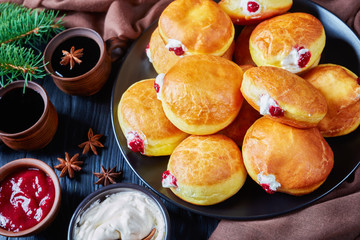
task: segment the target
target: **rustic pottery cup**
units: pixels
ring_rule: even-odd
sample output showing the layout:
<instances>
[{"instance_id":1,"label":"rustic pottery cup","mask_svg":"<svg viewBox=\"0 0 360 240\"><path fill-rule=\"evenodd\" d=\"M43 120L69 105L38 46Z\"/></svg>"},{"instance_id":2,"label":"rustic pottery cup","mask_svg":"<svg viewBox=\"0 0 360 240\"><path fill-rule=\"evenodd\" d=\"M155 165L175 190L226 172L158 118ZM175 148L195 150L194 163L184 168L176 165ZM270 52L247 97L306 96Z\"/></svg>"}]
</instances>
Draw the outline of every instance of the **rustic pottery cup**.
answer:
<instances>
[{"instance_id":1,"label":"rustic pottery cup","mask_svg":"<svg viewBox=\"0 0 360 240\"><path fill-rule=\"evenodd\" d=\"M44 105L44 110L42 114L35 124L23 131L14 133L8 133L0 130L0 140L6 145L10 148L14 150L20 150L29 151L41 149L50 143L54 136L57 130L58 124L58 116L55 108L49 99L47 93L44 88L35 82L29 81L26 88L30 88L38 93L41 97L43 101ZM14 82L3 88L0 88L0 98L10 91L19 88L23 89L25 82L24 80L19 80Z\"/></svg>"},{"instance_id":2,"label":"rustic pottery cup","mask_svg":"<svg viewBox=\"0 0 360 240\"><path fill-rule=\"evenodd\" d=\"M8 231L0 227L0 235L8 237L23 237L33 235L43 230L50 225L52 221L56 218L61 204L61 190L59 180L55 172L49 165L42 161L37 159L29 158L21 158L23 159L18 159L10 162L4 165L0 169L0 181L3 181L6 177L20 169L27 168L36 168L46 173L51 179L54 185L55 191L54 202L50 212L46 215L44 219L34 226L25 230L16 232Z\"/></svg>"},{"instance_id":3,"label":"rustic pottery cup","mask_svg":"<svg viewBox=\"0 0 360 240\"><path fill-rule=\"evenodd\" d=\"M88 96L95 94L101 89L106 82L111 71L111 63L117 59L111 55L114 49L124 47L124 42L122 42L117 38L109 39L106 44L100 35L95 31L91 29L82 27L74 27L66 30L56 35L47 45L44 51L44 56L43 61L45 65L45 70L50 74L58 88L64 92L71 95ZM86 37L95 41L100 49L100 56L95 66L87 72L81 75L73 77L62 77L55 73L51 60L56 49L61 43L75 37Z\"/></svg>"}]
</instances>

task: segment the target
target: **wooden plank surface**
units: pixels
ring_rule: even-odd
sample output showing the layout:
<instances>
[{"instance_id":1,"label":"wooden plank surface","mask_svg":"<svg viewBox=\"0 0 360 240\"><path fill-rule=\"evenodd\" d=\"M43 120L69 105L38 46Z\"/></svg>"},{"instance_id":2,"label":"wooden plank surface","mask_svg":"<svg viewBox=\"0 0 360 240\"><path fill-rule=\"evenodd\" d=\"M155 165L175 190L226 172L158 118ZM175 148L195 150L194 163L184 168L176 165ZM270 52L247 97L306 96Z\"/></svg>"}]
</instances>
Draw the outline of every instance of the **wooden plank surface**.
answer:
<instances>
[{"instance_id":1,"label":"wooden plank surface","mask_svg":"<svg viewBox=\"0 0 360 240\"><path fill-rule=\"evenodd\" d=\"M64 158L65 151L72 155L80 152L80 160L84 161L82 172L76 173L76 178L72 179L66 177L60 179L62 194L62 201L60 210L58 215L54 222L44 231L34 236L17 239L28 240L53 239L66 239L69 223L73 213L82 200L89 194L102 187L93 183L98 179L93 174L93 172L101 172L100 165L102 164L105 168L117 166L117 170L123 173L121 179L117 182L130 183L135 183L144 186L145 185L130 168L124 159L116 142L111 123L111 112L110 107L111 95L114 81L121 67L122 60L113 63L111 75L106 84L99 93L88 97L71 96L66 94L59 90L49 76L42 80L36 82L42 85L48 93L50 100L54 105L57 111L59 119L59 124L58 129L51 143L43 149L31 152L23 152L15 151L0 143L0 164L1 166L13 160L26 157L39 159L47 163L52 167L58 164L57 157ZM162 200L165 204L170 215L171 223L171 239L195 239L199 240L208 238L218 224L218 219L202 216L183 209L163 199ZM81 155L82 150L77 145L87 140L87 133L90 126L95 134L100 133L106 135L100 140L106 147L99 150L98 156L91 153L85 155ZM0 236L0 240L8 238ZM55 170L58 176L60 172Z\"/></svg>"}]
</instances>

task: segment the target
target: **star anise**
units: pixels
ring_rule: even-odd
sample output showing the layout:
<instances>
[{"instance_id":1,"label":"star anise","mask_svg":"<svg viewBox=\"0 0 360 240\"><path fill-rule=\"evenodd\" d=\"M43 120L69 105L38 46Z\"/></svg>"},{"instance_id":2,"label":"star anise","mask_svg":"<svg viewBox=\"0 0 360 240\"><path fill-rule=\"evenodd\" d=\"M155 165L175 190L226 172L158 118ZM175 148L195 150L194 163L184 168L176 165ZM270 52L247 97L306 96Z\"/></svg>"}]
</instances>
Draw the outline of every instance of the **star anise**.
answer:
<instances>
[{"instance_id":1,"label":"star anise","mask_svg":"<svg viewBox=\"0 0 360 240\"><path fill-rule=\"evenodd\" d=\"M74 67L75 63L75 62L79 64L83 61L78 58L81 58L83 55L83 48L77 50L76 51L74 46L72 46L70 50L70 52L66 51L67 50L62 50L64 57L60 58L62 59L60 62L61 65L66 65L70 63L70 70Z\"/></svg>"},{"instance_id":2,"label":"star anise","mask_svg":"<svg viewBox=\"0 0 360 240\"><path fill-rule=\"evenodd\" d=\"M65 159L59 158L56 159L61 163L58 165L54 166L54 168L61 171L60 176L61 177L65 177L68 173L69 175L69 177L72 178L74 177L74 171L80 171L81 169L80 165L84 164L83 163L83 161L78 161L79 154L78 153L76 154L70 158L69 154L66 151L65 154Z\"/></svg>"},{"instance_id":3,"label":"star anise","mask_svg":"<svg viewBox=\"0 0 360 240\"><path fill-rule=\"evenodd\" d=\"M82 143L78 145L80 148L84 148L82 154L84 154L88 153L90 149L91 149L94 154L96 155L98 154L96 148L97 147L104 147L104 145L98 140L104 135L102 134L98 134L94 135L93 132L94 131L90 128L88 132L88 141Z\"/></svg>"},{"instance_id":4,"label":"star anise","mask_svg":"<svg viewBox=\"0 0 360 240\"><path fill-rule=\"evenodd\" d=\"M100 173L92 173L98 178L99 178L97 182L94 184L106 186L110 184L114 184L117 182L114 180L120 177L122 173L120 172L116 172L116 166L114 167L110 170L110 168L106 169L105 169L102 164L101 167L102 172Z\"/></svg>"}]
</instances>

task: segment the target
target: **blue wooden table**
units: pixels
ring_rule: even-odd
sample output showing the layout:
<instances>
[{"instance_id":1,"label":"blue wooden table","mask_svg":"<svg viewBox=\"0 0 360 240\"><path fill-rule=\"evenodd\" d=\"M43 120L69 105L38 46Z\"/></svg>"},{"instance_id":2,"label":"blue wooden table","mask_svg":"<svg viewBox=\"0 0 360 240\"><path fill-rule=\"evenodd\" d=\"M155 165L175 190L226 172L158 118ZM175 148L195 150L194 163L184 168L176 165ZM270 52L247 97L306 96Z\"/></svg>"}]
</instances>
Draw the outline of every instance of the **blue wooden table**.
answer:
<instances>
[{"instance_id":1,"label":"blue wooden table","mask_svg":"<svg viewBox=\"0 0 360 240\"><path fill-rule=\"evenodd\" d=\"M48 76L44 79L36 82L42 85L48 93L50 100L54 105L57 111L59 119L59 123L57 131L51 143L43 149L31 152L23 152L15 151L0 143L0 165L3 165L13 160L21 158L34 158L42 160L52 167L58 164L57 157L64 158L64 153L67 152L72 155L80 152L80 160L84 161L83 167L81 172L76 172L75 178L71 179L67 177L60 178L62 197L61 207L56 219L46 230L34 236L19 239L33 240L48 239L66 239L69 222L76 208L85 197L103 186L93 184L98 180L92 172L101 172L101 163L105 168L117 166L117 171L122 171L122 176L117 182L140 184L139 185L146 186L135 174L124 159L116 142L111 122L111 115L110 104L113 85L121 66L123 59L113 63L112 68L112 72L107 82L100 92L92 96L84 97L67 95L57 88L52 79ZM214 218L199 215L178 207L163 199L171 218L171 239L195 239L199 240L208 238L218 224L219 220ZM105 147L99 150L97 156L91 152L85 155L81 154L82 150L77 145L87 140L87 133L89 128L93 128L94 134L100 133L105 135L101 140ZM60 172L55 170L59 177ZM0 236L1 240L7 238Z\"/></svg>"}]
</instances>

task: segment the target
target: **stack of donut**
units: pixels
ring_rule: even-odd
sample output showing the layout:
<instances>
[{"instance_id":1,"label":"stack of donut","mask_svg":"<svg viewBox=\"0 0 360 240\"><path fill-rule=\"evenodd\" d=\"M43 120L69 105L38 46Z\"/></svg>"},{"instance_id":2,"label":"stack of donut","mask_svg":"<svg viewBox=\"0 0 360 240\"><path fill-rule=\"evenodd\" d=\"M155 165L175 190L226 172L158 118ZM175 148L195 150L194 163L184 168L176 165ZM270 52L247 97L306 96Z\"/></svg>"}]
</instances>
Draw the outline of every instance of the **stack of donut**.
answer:
<instances>
[{"instance_id":1,"label":"stack of donut","mask_svg":"<svg viewBox=\"0 0 360 240\"><path fill-rule=\"evenodd\" d=\"M217 4L211 0L174 0L161 14L157 28L153 32L148 46L145 51L158 75L153 78L136 82L123 94L118 107L119 122L130 149L146 156L169 156L168 166L162 177L162 185L183 200L196 205L213 205L230 198L242 188L248 175L268 193L280 192L293 195L304 195L312 192L321 186L330 174L334 164L334 154L324 137L333 137L347 134L355 130L360 124L360 82L358 77L345 67L333 64L319 64L326 38L324 29L320 21L312 15L300 12L288 13L293 1L228 0L224 0ZM235 42L234 24L245 25Z\"/></svg>"}]
</instances>

